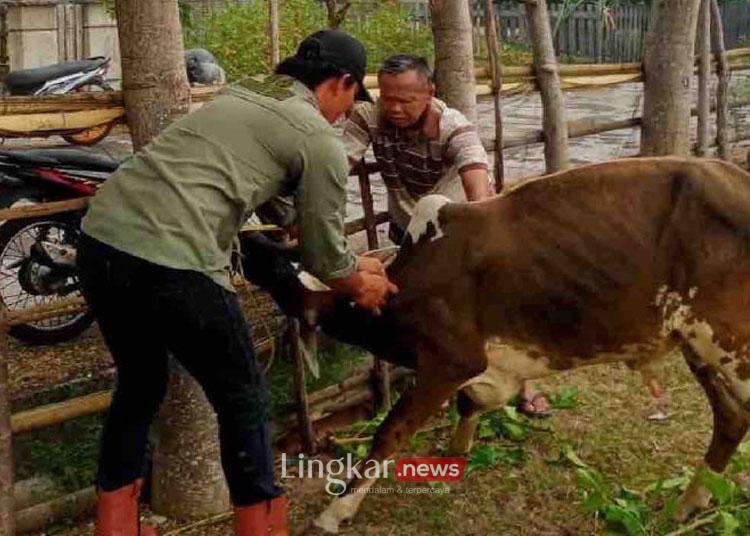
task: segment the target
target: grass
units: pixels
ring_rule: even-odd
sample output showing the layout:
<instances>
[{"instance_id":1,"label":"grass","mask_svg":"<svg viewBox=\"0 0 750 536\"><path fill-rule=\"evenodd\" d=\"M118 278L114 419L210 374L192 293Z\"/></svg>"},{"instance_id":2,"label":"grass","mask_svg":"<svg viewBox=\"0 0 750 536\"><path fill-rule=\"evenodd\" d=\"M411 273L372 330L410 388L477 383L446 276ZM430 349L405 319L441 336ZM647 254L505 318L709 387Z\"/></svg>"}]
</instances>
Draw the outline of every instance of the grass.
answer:
<instances>
[{"instance_id":1,"label":"grass","mask_svg":"<svg viewBox=\"0 0 750 536\"><path fill-rule=\"evenodd\" d=\"M710 435L710 413L703 393L679 357L671 356L666 363L668 390L674 415L664 423L652 423L645 420L649 399L639 377L620 364L583 369L541 381L539 387L552 395L551 400L560 408L550 421L529 421L508 410L483 419L478 442L472 453L469 474L444 496L369 495L353 524L344 526L341 534L395 535L420 534L444 535L465 534L539 535L628 534L623 529L606 528L603 510L613 519L643 510L644 526L630 534L663 535L677 527L661 515L665 506L680 490L644 491L662 479L678 478L702 458ZM329 501L322 493L301 497L293 495L295 527L299 529ZM425 434L416 452L421 454L440 453L449 440L448 428ZM593 479L601 484L598 509L586 509L586 498L593 495L586 483ZM717 516L712 522L687 534L721 534L723 518ZM750 524L737 514L740 526L733 534L748 534ZM735 458L736 468L747 469L746 451ZM739 504L747 506L747 496L739 494ZM741 511L743 507L735 505L723 513ZM449 413L440 418L449 421Z\"/></svg>"}]
</instances>

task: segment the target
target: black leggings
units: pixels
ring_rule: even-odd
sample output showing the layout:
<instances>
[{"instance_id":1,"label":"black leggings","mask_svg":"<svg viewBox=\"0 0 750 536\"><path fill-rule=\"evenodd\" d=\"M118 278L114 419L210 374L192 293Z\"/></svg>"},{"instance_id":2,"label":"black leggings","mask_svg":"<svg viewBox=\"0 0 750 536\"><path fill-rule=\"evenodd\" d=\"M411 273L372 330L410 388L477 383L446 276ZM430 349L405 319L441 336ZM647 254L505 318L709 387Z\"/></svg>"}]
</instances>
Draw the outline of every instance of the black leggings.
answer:
<instances>
[{"instance_id":1,"label":"black leggings","mask_svg":"<svg viewBox=\"0 0 750 536\"><path fill-rule=\"evenodd\" d=\"M97 483L104 491L111 491L132 482L143 474L148 428L166 393L168 374L168 354L173 355L201 385L218 417L222 463L234 505L249 505L281 495L282 491L274 482L272 449L268 423L269 407L268 394L263 375L256 361L249 333L236 296L201 273L166 268L126 254L84 235L78 249L78 267L84 295L97 318L100 328L117 368L117 385L102 435Z\"/></svg>"}]
</instances>

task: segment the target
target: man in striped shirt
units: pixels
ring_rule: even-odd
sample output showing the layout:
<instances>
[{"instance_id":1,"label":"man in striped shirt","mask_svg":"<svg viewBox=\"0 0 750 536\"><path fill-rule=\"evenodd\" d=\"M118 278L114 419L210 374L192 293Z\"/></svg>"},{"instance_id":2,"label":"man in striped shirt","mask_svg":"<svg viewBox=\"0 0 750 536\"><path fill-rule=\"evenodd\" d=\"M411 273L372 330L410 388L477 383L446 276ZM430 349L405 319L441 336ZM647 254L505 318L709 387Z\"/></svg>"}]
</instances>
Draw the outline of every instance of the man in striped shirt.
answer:
<instances>
[{"instance_id":1,"label":"man in striped shirt","mask_svg":"<svg viewBox=\"0 0 750 536\"><path fill-rule=\"evenodd\" d=\"M412 55L403 54L390 57L385 61L378 74L380 96L377 103L365 102L357 103L345 124L343 138L350 164L354 166L362 159L371 144L388 193L388 207L390 218L389 236L393 242L400 243L411 218L416 201L428 194L439 193L455 201L478 201L491 195L493 188L488 169L488 157L475 128L460 111L451 108L435 97L431 71L425 58ZM549 403L544 395L535 391L531 383L526 381L518 409L527 415L540 417L549 415Z\"/></svg>"},{"instance_id":2,"label":"man in striped shirt","mask_svg":"<svg viewBox=\"0 0 750 536\"><path fill-rule=\"evenodd\" d=\"M344 142L351 165L357 165L371 144L388 192L388 207L391 219L390 234L394 242L399 242L409 222L416 202L426 194L440 193L456 201L477 201L491 194L491 188L487 157L475 127L457 110L451 108L435 97L431 71L425 58L403 54L386 59L378 74L380 97L377 103L364 103L355 107L344 127Z\"/></svg>"}]
</instances>

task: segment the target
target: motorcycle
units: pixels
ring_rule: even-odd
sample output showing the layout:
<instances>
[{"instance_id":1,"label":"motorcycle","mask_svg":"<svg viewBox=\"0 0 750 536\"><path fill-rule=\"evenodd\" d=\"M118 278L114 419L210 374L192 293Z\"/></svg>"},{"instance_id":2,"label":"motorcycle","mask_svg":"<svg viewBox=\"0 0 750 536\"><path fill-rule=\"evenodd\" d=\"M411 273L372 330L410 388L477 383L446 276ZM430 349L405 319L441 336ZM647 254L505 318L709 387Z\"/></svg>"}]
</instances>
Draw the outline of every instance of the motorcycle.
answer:
<instances>
[{"instance_id":1,"label":"motorcycle","mask_svg":"<svg viewBox=\"0 0 750 536\"><path fill-rule=\"evenodd\" d=\"M110 58L104 57L94 57L83 60L66 62L44 67L20 70L9 73L4 81L7 92L12 96L43 96L68 94L77 92L108 91L114 90L105 79L111 62ZM117 121L113 120L106 123L87 128L70 130L53 131L49 133L59 134L69 143L77 145L93 145L100 141L108 135ZM0 132L2 137L18 137L23 136L16 133Z\"/></svg>"},{"instance_id":2,"label":"motorcycle","mask_svg":"<svg viewBox=\"0 0 750 536\"><path fill-rule=\"evenodd\" d=\"M108 57L93 57L85 60L64 62L54 65L11 72L5 79L6 91L12 96L43 96L68 94L77 92L110 91L115 89L105 80L111 61ZM0 138L26 137L59 134L70 144L86 146L94 145L106 137L120 118L116 116L101 124L85 128L23 132L4 130L0 124ZM204 49L198 48L185 51L185 65L189 84L223 84L226 80L225 72L210 52Z\"/></svg>"},{"instance_id":3,"label":"motorcycle","mask_svg":"<svg viewBox=\"0 0 750 536\"><path fill-rule=\"evenodd\" d=\"M83 211L6 221L0 225L0 307L13 310L54 303L65 298L81 295L75 267L76 250ZM99 186L115 171L119 163L113 159L78 149L38 149L21 151L0 151L0 207L9 208L94 195ZM70 340L85 330L93 321L92 315L86 312L15 326L10 329L10 335L28 344L49 344Z\"/></svg>"}]
</instances>

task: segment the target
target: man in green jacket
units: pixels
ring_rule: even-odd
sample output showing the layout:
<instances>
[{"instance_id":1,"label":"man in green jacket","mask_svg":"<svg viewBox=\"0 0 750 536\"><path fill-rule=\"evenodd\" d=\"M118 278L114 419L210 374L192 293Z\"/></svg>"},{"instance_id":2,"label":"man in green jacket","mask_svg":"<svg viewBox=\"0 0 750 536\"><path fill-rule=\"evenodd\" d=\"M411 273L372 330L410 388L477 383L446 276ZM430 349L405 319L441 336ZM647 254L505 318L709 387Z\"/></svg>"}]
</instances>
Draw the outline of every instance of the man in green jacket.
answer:
<instances>
[{"instance_id":1,"label":"man in green jacket","mask_svg":"<svg viewBox=\"0 0 750 536\"><path fill-rule=\"evenodd\" d=\"M149 426L165 394L167 383L167 358L169 352L199 381L218 416L222 462L235 512L235 533L244 536L286 534L286 501L274 481L272 452L269 435L267 391L230 277L230 258L240 228L256 208L277 195L291 195L295 201L302 267L365 310L376 313L395 289L378 261L354 257L343 234L348 170L346 152L331 125L350 109L356 97L370 98L362 85L367 60L362 44L342 31L324 30L307 37L294 56L281 62L274 76L241 80L207 106L173 123L138 153L125 162L93 200L83 224L78 260L83 292L97 319L118 371L117 387L103 430L97 482L99 490L97 536L154 534L153 528L139 525L137 506Z\"/></svg>"}]
</instances>

